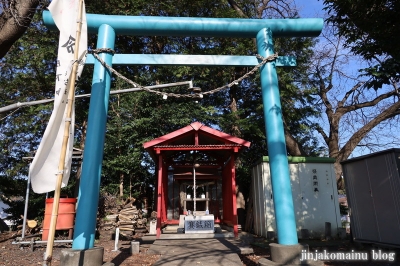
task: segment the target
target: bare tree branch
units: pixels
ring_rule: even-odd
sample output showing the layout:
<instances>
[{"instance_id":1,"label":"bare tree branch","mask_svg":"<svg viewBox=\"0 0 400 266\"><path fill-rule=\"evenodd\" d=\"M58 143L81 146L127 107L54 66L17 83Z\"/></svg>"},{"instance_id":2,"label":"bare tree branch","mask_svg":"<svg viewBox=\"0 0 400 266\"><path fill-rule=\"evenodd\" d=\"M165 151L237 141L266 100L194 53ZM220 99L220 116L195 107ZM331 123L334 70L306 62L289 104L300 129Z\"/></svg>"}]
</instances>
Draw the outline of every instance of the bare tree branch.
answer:
<instances>
[{"instance_id":1,"label":"bare tree branch","mask_svg":"<svg viewBox=\"0 0 400 266\"><path fill-rule=\"evenodd\" d=\"M319 48L315 53L315 57L313 69L316 70L310 75L313 87L317 89L317 94L322 102L321 106L324 110L330 128L324 128L317 124L315 128L329 148L329 156L335 158L334 168L336 173L336 179L340 182L341 178L342 170L340 162L347 159L360 144L366 146L372 141L376 143L387 134L398 131L398 123L390 120L400 116L400 91L395 80L391 80L392 89L388 86L378 91L372 91L363 86L366 83L349 66L358 61L350 61L352 57L341 44L341 40L335 34L325 35ZM381 143L380 149L386 144ZM338 183L339 188L344 184ZM389 131L387 130L387 126L391 127ZM394 101L389 101L392 96ZM390 140L390 134L387 138Z\"/></svg>"},{"instance_id":2,"label":"bare tree branch","mask_svg":"<svg viewBox=\"0 0 400 266\"><path fill-rule=\"evenodd\" d=\"M364 84L364 82L360 82L358 83L349 90L345 95L342 100L338 102L338 107L343 107L345 102L347 101L348 97Z\"/></svg>"},{"instance_id":3,"label":"bare tree branch","mask_svg":"<svg viewBox=\"0 0 400 266\"><path fill-rule=\"evenodd\" d=\"M228 2L230 5L239 15L240 16L244 18L248 18L248 16L246 16L242 10L236 2L237 1L232 0L228 0Z\"/></svg>"},{"instance_id":4,"label":"bare tree branch","mask_svg":"<svg viewBox=\"0 0 400 266\"><path fill-rule=\"evenodd\" d=\"M375 106L375 105L383 100L395 95L396 95L399 93L398 89L397 89L381 95L369 101L358 104L351 105L343 107L342 107L337 111L343 113L344 113L367 107Z\"/></svg>"},{"instance_id":5,"label":"bare tree branch","mask_svg":"<svg viewBox=\"0 0 400 266\"><path fill-rule=\"evenodd\" d=\"M326 144L329 144L329 138L326 134L324 130L323 130L321 126L317 125L316 128L317 132L320 133L324 140Z\"/></svg>"},{"instance_id":6,"label":"bare tree branch","mask_svg":"<svg viewBox=\"0 0 400 266\"><path fill-rule=\"evenodd\" d=\"M348 157L361 140L376 126L381 122L396 116L400 114L400 101L398 101L398 102L392 105L362 127L356 132L355 132L342 148L339 153L339 158L345 159L349 158Z\"/></svg>"}]
</instances>

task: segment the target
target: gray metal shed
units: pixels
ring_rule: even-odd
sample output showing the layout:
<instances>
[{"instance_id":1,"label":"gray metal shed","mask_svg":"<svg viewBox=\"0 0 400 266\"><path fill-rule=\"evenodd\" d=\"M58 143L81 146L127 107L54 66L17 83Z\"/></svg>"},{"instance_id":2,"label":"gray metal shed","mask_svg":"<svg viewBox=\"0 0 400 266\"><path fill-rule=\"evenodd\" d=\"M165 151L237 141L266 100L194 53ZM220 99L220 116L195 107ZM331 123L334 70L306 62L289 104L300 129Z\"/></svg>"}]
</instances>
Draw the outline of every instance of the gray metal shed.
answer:
<instances>
[{"instance_id":1,"label":"gray metal shed","mask_svg":"<svg viewBox=\"0 0 400 266\"><path fill-rule=\"evenodd\" d=\"M343 168L343 172L349 208L352 234L354 241L386 244L391 245L400 245L400 149L391 149L351 159L341 162Z\"/></svg>"}]
</instances>

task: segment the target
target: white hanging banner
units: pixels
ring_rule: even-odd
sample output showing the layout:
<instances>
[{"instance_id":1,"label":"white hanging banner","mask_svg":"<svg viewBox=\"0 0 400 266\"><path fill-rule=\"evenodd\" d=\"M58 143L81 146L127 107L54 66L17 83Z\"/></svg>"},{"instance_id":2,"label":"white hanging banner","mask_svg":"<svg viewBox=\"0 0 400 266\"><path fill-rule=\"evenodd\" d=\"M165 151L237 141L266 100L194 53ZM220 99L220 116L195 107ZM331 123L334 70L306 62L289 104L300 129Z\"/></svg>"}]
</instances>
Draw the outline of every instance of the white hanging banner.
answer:
<instances>
[{"instance_id":1,"label":"white hanging banner","mask_svg":"<svg viewBox=\"0 0 400 266\"><path fill-rule=\"evenodd\" d=\"M68 91L70 87L70 78L74 61L75 42L79 12L79 0L53 0L48 7L60 32L57 65L54 107L48 124L34 159L30 166L29 172L31 180L32 188L35 193L45 193L55 190L56 182L56 177L58 173L58 168L62 147L67 108L67 103ZM77 79L80 77L86 59L87 41L87 27L85 7L83 3L81 35L79 45L79 63ZM74 129L75 113L73 108L71 119L71 126L69 136L68 146L63 174L62 187L66 186L70 177L74 136Z\"/></svg>"}]
</instances>

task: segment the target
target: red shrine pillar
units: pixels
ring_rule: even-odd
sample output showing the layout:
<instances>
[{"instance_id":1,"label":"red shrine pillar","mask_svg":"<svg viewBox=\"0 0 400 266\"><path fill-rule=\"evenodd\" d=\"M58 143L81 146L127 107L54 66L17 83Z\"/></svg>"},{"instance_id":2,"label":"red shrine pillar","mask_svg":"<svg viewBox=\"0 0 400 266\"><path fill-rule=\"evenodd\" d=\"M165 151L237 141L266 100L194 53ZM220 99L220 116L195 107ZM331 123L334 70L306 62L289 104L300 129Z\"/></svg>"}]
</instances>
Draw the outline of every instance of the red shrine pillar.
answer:
<instances>
[{"instance_id":1,"label":"red shrine pillar","mask_svg":"<svg viewBox=\"0 0 400 266\"><path fill-rule=\"evenodd\" d=\"M235 154L232 154L232 156L230 160L231 174L231 180L230 185L231 183L232 202L232 217L233 229L235 237L238 237L238 225L237 212L236 193L236 181L235 158L236 157Z\"/></svg>"},{"instance_id":2,"label":"red shrine pillar","mask_svg":"<svg viewBox=\"0 0 400 266\"><path fill-rule=\"evenodd\" d=\"M157 239L160 238L161 232L161 221L162 203L162 189L163 191L162 184L163 186L162 179L163 175L162 171L163 169L162 156L163 155L159 154L158 159L158 173L157 192L157 220L156 237Z\"/></svg>"}]
</instances>

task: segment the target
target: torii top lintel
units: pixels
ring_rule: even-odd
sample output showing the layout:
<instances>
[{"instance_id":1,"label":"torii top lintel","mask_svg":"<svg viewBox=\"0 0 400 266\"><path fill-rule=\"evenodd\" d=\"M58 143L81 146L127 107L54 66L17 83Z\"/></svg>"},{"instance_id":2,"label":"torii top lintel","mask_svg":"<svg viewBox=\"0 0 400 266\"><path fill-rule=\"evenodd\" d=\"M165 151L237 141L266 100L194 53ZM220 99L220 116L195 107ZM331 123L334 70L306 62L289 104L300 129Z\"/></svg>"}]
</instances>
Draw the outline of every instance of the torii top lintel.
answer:
<instances>
[{"instance_id":1,"label":"torii top lintel","mask_svg":"<svg viewBox=\"0 0 400 266\"><path fill-rule=\"evenodd\" d=\"M100 14L86 14L88 30L91 33L97 33L99 28L102 24L106 24L110 26L115 30L116 34L136 36L177 36L220 37L254 38L261 29L268 28L272 31L274 36L287 37L315 37L319 35L323 26L323 18L287 19L246 19L224 18L171 17L147 16L100 15ZM52 30L58 30L49 11L43 11L43 20L46 26Z\"/></svg>"}]
</instances>

